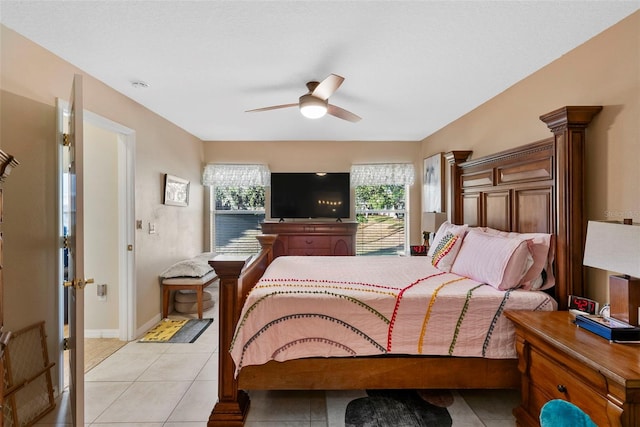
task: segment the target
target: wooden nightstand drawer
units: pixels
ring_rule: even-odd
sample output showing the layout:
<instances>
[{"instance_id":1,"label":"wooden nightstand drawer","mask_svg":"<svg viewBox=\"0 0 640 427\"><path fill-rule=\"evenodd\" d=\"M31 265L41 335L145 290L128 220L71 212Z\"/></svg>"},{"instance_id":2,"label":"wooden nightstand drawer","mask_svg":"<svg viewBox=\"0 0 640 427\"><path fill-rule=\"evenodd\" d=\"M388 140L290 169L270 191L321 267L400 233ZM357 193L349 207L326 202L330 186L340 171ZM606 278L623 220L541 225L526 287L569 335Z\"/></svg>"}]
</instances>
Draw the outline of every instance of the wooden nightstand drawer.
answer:
<instances>
[{"instance_id":1,"label":"wooden nightstand drawer","mask_svg":"<svg viewBox=\"0 0 640 427\"><path fill-rule=\"evenodd\" d=\"M289 242L290 254L293 255L290 249L299 248L331 248L331 236L320 236L302 235L300 236L289 236Z\"/></svg>"},{"instance_id":2,"label":"wooden nightstand drawer","mask_svg":"<svg viewBox=\"0 0 640 427\"><path fill-rule=\"evenodd\" d=\"M570 370L565 366L537 351L532 348L530 363L530 371L531 384L535 389L530 391L534 399L532 399L533 411L538 412L546 401L553 399L562 399L568 401L585 410L595 423L599 425L608 425L606 413L607 406L606 385L603 377L598 385L588 384L580 379L575 371Z\"/></svg>"}]
</instances>

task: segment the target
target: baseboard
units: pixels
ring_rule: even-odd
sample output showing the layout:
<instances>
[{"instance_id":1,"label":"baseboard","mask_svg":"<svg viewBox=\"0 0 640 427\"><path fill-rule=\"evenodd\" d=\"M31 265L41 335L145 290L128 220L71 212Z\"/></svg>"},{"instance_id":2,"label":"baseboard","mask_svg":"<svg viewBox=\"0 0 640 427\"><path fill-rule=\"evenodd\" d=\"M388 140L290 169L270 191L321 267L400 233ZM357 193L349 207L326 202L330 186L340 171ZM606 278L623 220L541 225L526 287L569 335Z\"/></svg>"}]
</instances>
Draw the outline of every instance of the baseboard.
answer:
<instances>
[{"instance_id":1,"label":"baseboard","mask_svg":"<svg viewBox=\"0 0 640 427\"><path fill-rule=\"evenodd\" d=\"M85 329L84 334L84 338L119 338L119 329Z\"/></svg>"},{"instance_id":2,"label":"baseboard","mask_svg":"<svg viewBox=\"0 0 640 427\"><path fill-rule=\"evenodd\" d=\"M161 318L161 314L159 313L153 317L141 327L136 330L136 337L140 337L143 335L153 327L160 322Z\"/></svg>"}]
</instances>

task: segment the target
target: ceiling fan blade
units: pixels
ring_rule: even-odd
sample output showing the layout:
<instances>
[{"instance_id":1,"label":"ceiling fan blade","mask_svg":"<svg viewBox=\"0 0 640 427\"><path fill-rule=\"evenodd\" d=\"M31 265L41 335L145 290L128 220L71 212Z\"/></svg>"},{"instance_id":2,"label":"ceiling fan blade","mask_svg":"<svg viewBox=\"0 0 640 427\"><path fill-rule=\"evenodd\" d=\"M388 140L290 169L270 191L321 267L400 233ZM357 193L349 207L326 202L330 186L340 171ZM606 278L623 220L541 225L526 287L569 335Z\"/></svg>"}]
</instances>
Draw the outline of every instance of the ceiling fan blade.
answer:
<instances>
[{"instance_id":1,"label":"ceiling fan blade","mask_svg":"<svg viewBox=\"0 0 640 427\"><path fill-rule=\"evenodd\" d=\"M355 114L337 106L329 104L327 109L327 113L336 117L352 122L357 122L361 120L361 118Z\"/></svg>"},{"instance_id":2,"label":"ceiling fan blade","mask_svg":"<svg viewBox=\"0 0 640 427\"><path fill-rule=\"evenodd\" d=\"M260 108L257 109L247 110L244 112L256 112L272 110L292 107L296 107L300 104L296 103L291 103L293 104L286 104L273 106Z\"/></svg>"},{"instance_id":3,"label":"ceiling fan blade","mask_svg":"<svg viewBox=\"0 0 640 427\"><path fill-rule=\"evenodd\" d=\"M316 97L326 100L335 92L344 81L344 77L335 74L331 74L316 86L316 87L311 94Z\"/></svg>"}]
</instances>

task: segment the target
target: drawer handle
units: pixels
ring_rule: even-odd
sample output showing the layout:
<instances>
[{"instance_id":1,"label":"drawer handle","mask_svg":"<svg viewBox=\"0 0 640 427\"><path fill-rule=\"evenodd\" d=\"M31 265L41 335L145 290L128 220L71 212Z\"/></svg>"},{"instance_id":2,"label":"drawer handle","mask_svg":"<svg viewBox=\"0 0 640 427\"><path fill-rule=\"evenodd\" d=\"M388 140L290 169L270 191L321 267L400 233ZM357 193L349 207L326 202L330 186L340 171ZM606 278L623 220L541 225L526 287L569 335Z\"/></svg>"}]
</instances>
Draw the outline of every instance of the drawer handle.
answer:
<instances>
[{"instance_id":1,"label":"drawer handle","mask_svg":"<svg viewBox=\"0 0 640 427\"><path fill-rule=\"evenodd\" d=\"M314 243L313 242L313 240L305 240L305 243L310 244Z\"/></svg>"},{"instance_id":2,"label":"drawer handle","mask_svg":"<svg viewBox=\"0 0 640 427\"><path fill-rule=\"evenodd\" d=\"M566 386L559 384L561 385L557 385L557 390L562 393L566 393L567 391L567 390Z\"/></svg>"}]
</instances>

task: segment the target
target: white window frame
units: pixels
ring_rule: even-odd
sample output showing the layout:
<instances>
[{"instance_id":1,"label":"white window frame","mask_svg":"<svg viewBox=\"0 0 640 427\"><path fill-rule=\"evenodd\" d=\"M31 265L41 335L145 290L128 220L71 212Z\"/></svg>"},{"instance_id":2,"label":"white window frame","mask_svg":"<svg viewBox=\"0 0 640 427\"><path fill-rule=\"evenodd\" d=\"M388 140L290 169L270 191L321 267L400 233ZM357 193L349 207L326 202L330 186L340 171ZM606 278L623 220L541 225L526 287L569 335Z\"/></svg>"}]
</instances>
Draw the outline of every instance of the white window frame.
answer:
<instances>
[{"instance_id":1,"label":"white window frame","mask_svg":"<svg viewBox=\"0 0 640 427\"><path fill-rule=\"evenodd\" d=\"M394 185L405 185L405 205L403 210L387 210L386 212L404 214L404 229L405 233L404 250L405 255L409 253L410 219L410 186L414 184L415 180L415 166L411 163L387 163L383 164L368 164L352 165L351 170L351 184L354 189L359 186ZM356 218L359 213L367 213L359 210L356 205ZM384 213L386 210L375 210L376 213Z\"/></svg>"}]
</instances>

